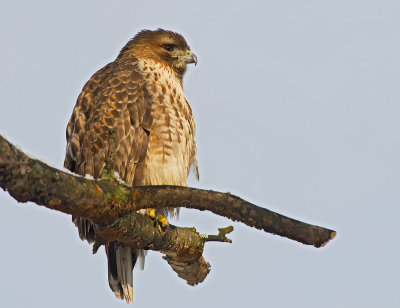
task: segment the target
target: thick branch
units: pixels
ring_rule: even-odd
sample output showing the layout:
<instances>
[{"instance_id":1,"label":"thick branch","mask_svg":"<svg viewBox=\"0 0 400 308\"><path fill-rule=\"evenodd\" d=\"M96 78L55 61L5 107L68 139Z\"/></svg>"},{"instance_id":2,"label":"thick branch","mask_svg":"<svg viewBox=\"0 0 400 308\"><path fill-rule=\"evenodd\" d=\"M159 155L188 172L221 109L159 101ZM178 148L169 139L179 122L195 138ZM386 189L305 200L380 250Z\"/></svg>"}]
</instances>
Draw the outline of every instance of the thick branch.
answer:
<instances>
[{"instance_id":1,"label":"thick branch","mask_svg":"<svg viewBox=\"0 0 400 308\"><path fill-rule=\"evenodd\" d=\"M155 186L129 187L121 184L116 181L96 181L73 175L53 168L38 160L31 159L0 136L0 186L20 202L32 201L38 204L70 214L88 218L102 226L108 226L118 219L143 208L184 207L210 211L214 213L246 224L270 233L276 234L310 245L320 247L324 245L335 236L335 231L301 222L257 206L230 194L184 187L168 186Z\"/></svg>"},{"instance_id":2,"label":"thick branch","mask_svg":"<svg viewBox=\"0 0 400 308\"><path fill-rule=\"evenodd\" d=\"M158 224L147 216L138 214L134 211L130 212L122 207L126 202L123 192L130 194L129 187L119 187L119 183L113 180L106 180L96 183L87 179L64 172L51 167L38 160L30 158L0 136L0 186L7 191L18 201L23 202L32 201L38 204L70 214L91 219L96 225L94 252L103 244L116 240L120 241L134 248L149 249L159 251L167 255L167 261L175 272L189 284L194 285L203 281L209 272L210 265L202 256L204 245L204 238L193 228L181 228L170 225L166 230L161 230ZM123 201L118 201L120 197Z\"/></svg>"},{"instance_id":3,"label":"thick branch","mask_svg":"<svg viewBox=\"0 0 400 308\"><path fill-rule=\"evenodd\" d=\"M94 252L103 244L116 240L123 242L129 246L142 249L159 251L167 255L164 259L166 260L179 277L185 280L192 286L202 282L206 277L210 269L210 265L202 256L205 241L204 236L199 234L195 228L187 228L177 227L170 225L166 230L162 230L159 226L154 224L154 220L150 219L147 215L142 215L134 212L117 219L114 223L107 227L97 228L95 233L96 241L93 248Z\"/></svg>"}]
</instances>

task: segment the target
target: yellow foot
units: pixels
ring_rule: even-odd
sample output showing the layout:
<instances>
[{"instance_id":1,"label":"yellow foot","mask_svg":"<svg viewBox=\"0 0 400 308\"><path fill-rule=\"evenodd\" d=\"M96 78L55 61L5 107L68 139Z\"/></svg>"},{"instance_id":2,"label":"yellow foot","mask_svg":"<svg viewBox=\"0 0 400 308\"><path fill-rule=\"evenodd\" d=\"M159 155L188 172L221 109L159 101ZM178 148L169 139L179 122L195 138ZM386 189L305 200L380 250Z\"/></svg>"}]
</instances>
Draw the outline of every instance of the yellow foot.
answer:
<instances>
[{"instance_id":1,"label":"yellow foot","mask_svg":"<svg viewBox=\"0 0 400 308\"><path fill-rule=\"evenodd\" d=\"M164 216L160 214L156 214L156 210L154 209L148 209L146 214L151 218L154 219L157 224L163 232L165 231L169 224L168 220Z\"/></svg>"}]
</instances>

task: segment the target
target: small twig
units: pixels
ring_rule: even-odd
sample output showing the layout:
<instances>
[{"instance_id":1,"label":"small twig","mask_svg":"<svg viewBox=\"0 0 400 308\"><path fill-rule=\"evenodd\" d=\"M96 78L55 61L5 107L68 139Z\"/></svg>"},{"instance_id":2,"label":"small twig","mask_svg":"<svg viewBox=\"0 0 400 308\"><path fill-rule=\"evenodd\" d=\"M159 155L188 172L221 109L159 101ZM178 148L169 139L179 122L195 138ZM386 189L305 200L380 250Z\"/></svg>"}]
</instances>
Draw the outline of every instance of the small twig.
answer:
<instances>
[{"instance_id":1,"label":"small twig","mask_svg":"<svg viewBox=\"0 0 400 308\"><path fill-rule=\"evenodd\" d=\"M232 243L232 240L226 237L226 234L228 234L232 232L234 228L232 227L234 226L229 226L225 228L218 228L218 232L219 231L218 235L213 235L201 234L202 239L203 237L204 242L216 241L221 242L225 242Z\"/></svg>"}]
</instances>

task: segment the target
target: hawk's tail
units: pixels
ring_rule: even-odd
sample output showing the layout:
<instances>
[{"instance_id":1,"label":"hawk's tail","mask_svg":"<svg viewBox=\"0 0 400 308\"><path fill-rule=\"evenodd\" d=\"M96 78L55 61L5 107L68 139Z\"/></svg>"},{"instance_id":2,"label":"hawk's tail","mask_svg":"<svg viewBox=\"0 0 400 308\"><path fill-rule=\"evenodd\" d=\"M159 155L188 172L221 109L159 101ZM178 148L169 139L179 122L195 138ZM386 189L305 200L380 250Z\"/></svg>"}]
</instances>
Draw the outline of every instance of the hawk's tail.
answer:
<instances>
[{"instance_id":1,"label":"hawk's tail","mask_svg":"<svg viewBox=\"0 0 400 308\"><path fill-rule=\"evenodd\" d=\"M125 299L128 303L133 301L133 269L139 256L143 267L144 263L144 251L127 246L120 242L114 241L105 246L108 259L108 278L110 287L116 296L121 299Z\"/></svg>"},{"instance_id":2,"label":"hawk's tail","mask_svg":"<svg viewBox=\"0 0 400 308\"><path fill-rule=\"evenodd\" d=\"M131 248L118 241L115 241L105 245L107 257L108 257L108 278L110 287L116 296L121 299L125 299L128 303L133 301L133 269L139 257L141 267L143 270L145 254L144 250ZM96 225L89 220L81 217L73 217L73 221L78 228L80 239L85 240L92 244L95 240Z\"/></svg>"}]
</instances>

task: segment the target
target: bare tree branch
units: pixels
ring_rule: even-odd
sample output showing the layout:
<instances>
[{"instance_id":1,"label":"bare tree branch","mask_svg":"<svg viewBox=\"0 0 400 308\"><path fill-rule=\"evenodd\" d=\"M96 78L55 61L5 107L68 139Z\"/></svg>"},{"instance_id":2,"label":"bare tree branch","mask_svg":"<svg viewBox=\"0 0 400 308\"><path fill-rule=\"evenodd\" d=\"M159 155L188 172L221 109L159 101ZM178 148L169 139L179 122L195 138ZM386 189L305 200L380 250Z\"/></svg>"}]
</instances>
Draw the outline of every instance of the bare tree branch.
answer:
<instances>
[{"instance_id":1,"label":"bare tree branch","mask_svg":"<svg viewBox=\"0 0 400 308\"><path fill-rule=\"evenodd\" d=\"M167 260L177 273L191 284L196 284L207 275L210 266L202 257L204 242L214 240L229 242L225 235L230 232L230 228L220 229L219 235L209 236L201 235L193 228L183 228L171 226L164 231L154 225L154 221L147 217L136 213L137 210L147 208L183 207L208 211L265 231L292 239L299 242L317 247L323 246L336 235L335 231L301 222L252 204L228 193L224 193L178 186L148 186L130 187L120 183L112 177L93 180L53 168L38 160L29 157L0 135L0 186L19 202L31 202L72 215L90 219L99 226L94 251L101 245L113 240L118 240L136 248L157 250L167 254ZM201 273L186 275L182 269L189 267L201 269Z\"/></svg>"}]
</instances>

